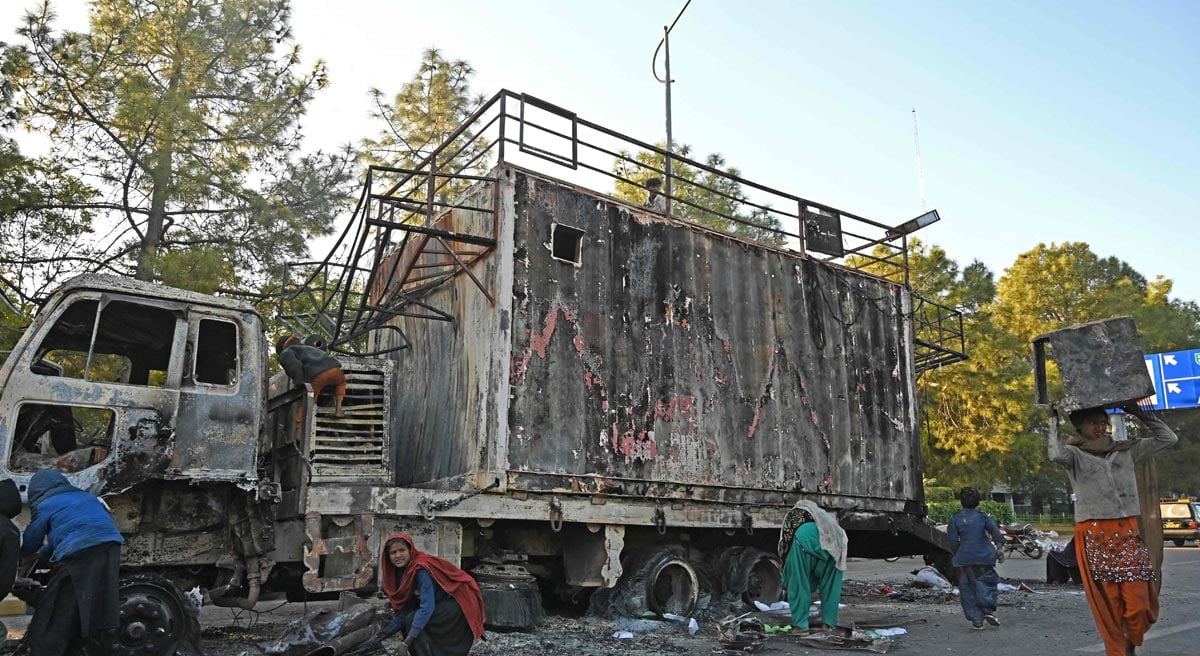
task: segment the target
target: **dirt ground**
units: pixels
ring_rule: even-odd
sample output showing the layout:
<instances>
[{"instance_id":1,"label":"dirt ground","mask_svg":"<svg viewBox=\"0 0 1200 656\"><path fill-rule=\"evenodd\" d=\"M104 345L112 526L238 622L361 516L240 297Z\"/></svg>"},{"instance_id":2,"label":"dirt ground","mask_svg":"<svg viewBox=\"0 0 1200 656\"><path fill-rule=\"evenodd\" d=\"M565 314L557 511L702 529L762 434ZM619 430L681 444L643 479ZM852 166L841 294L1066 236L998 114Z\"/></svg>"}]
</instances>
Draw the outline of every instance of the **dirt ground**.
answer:
<instances>
[{"instance_id":1,"label":"dirt ground","mask_svg":"<svg viewBox=\"0 0 1200 656\"><path fill-rule=\"evenodd\" d=\"M474 645L472 656L622 656L634 654L738 654L720 649L716 616L701 613L698 633L690 636L684 624L643 620L612 621L593 618L552 615L534 632L487 633L487 639ZM845 581L840 624L861 627L906 627L912 634L893 638L886 653L916 653L924 651L911 643L915 637L939 626L970 635L956 596L949 591L914 588L905 576L892 581ZM220 611L226 619L204 618L204 648L207 656L258 656L257 643L278 637L287 627L288 619L304 615L297 604L289 604L287 609L258 614L243 612L235 619L227 608ZM1012 593L1002 594L1000 616L1018 608L1021 614L1039 615L1059 609L1068 597L1082 603L1082 589L1076 585L1052 586L1031 581L1042 594ZM826 652L797 643L795 637L777 634L766 637L758 654L814 654ZM789 624L786 616L756 613L766 624ZM629 629L634 637L623 639L613 638L614 633ZM880 593L883 586L893 587L892 597ZM988 654L1002 654L1006 651L992 647Z\"/></svg>"},{"instance_id":2,"label":"dirt ground","mask_svg":"<svg viewBox=\"0 0 1200 656\"><path fill-rule=\"evenodd\" d=\"M910 633L893 638L886 653L919 656L958 654L996 656L1046 654L1103 653L1081 586L1044 584L1044 560L1011 559L998 568L1004 580L1015 585L1025 581L1035 592L1002 592L1000 598L1001 627L974 632L963 618L957 597L948 591L911 588L911 572L920 562L904 558L896 563L862 560L850 563L842 600L841 623L867 627L903 627ZM683 626L672 623L643 622L631 623L560 615L549 617L537 631L529 633L488 633L487 639L474 645L472 656L623 656L635 654L736 654L719 649L716 621L719 617L701 615L697 635L689 635ZM1142 656L1195 656L1200 625L1194 610L1200 606L1200 548L1167 548L1166 578L1159 621L1138 653ZM205 606L201 611L204 653L208 656L262 656L258 644L278 638L293 621L320 606L336 607L336 602L304 604L264 601L252 612ZM758 653L776 655L835 653L798 644L793 636L769 635ZM4 617L14 638L22 635L28 616ZM615 639L613 633L631 628L633 639ZM890 596L879 594L885 585L900 593ZM787 623L786 616L772 623Z\"/></svg>"}]
</instances>

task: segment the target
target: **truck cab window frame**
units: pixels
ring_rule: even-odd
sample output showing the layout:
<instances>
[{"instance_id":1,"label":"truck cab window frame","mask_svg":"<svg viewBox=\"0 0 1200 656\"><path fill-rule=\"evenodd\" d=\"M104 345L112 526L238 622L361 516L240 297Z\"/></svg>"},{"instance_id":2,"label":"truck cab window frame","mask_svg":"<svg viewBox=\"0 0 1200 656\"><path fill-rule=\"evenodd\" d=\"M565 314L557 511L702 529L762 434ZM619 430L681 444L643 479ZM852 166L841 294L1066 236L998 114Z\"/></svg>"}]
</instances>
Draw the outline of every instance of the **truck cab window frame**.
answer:
<instances>
[{"instance_id":1,"label":"truck cab window frame","mask_svg":"<svg viewBox=\"0 0 1200 656\"><path fill-rule=\"evenodd\" d=\"M34 374L72 378L93 382L162 388L171 386L171 368L179 313L171 308L130 299L86 296L76 300L61 313L40 338L30 369Z\"/></svg>"}]
</instances>

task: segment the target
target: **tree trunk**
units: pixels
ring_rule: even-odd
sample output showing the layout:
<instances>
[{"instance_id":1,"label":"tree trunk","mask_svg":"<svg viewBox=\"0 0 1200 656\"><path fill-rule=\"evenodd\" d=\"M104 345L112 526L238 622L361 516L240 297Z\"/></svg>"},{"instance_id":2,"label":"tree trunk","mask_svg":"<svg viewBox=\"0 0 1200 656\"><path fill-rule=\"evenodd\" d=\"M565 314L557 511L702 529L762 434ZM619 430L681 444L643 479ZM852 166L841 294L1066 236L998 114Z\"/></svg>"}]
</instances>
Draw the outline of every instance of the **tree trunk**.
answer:
<instances>
[{"instance_id":1,"label":"tree trunk","mask_svg":"<svg viewBox=\"0 0 1200 656\"><path fill-rule=\"evenodd\" d=\"M150 210L143 240L139 250L135 279L148 281L153 280L158 250L162 240L165 220L165 213L168 190L172 172L171 152L164 148L154 155L156 160L152 177L153 181Z\"/></svg>"}]
</instances>

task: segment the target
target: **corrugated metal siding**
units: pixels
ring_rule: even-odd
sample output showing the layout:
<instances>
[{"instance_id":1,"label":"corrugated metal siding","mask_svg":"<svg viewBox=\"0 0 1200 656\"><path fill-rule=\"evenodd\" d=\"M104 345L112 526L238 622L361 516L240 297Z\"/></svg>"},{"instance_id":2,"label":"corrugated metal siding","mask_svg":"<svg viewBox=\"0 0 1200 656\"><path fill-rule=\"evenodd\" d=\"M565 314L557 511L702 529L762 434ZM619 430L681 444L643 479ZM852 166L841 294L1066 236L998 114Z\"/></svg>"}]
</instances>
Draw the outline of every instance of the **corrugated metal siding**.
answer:
<instances>
[{"instance_id":1,"label":"corrugated metal siding","mask_svg":"<svg viewBox=\"0 0 1200 656\"><path fill-rule=\"evenodd\" d=\"M649 219L567 187L518 173L516 179L508 461L513 470L750 488L902 499L917 498L919 482L911 358L901 304L907 302L902 287L710 234ZM557 222L586 231L579 266L550 258L550 225Z\"/></svg>"},{"instance_id":2,"label":"corrugated metal siding","mask_svg":"<svg viewBox=\"0 0 1200 656\"><path fill-rule=\"evenodd\" d=\"M499 419L508 413L496 406L507 401L506 369L509 349L509 295L505 290L511 286L512 248L502 246L471 268L474 273L498 299L494 307L464 273L421 300L454 316L455 323L425 319L399 318L395 322L406 334L411 347L391 355L396 365L393 399L393 468L397 485L419 485L450 479L488 466L489 445L503 441L507 430ZM455 209L439 221L438 228L472 234L487 234L490 214ZM475 207L491 207L493 190L490 183L475 186L460 204ZM502 214L501 243L511 243L512 202ZM436 255L426 255L422 263L440 258Z\"/></svg>"}]
</instances>

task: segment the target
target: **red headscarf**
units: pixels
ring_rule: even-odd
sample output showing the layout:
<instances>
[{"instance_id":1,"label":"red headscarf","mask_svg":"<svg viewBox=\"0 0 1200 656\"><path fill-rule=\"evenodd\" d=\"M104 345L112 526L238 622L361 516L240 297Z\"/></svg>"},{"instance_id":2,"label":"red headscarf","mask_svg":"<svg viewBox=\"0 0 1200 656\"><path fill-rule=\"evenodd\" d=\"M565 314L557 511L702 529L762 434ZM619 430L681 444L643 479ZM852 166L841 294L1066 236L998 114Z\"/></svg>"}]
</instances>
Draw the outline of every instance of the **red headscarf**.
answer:
<instances>
[{"instance_id":1,"label":"red headscarf","mask_svg":"<svg viewBox=\"0 0 1200 656\"><path fill-rule=\"evenodd\" d=\"M485 616L481 591L476 581L466 572L444 559L417 550L411 537L403 533L396 533L389 536L382 548L380 574L382 586L394 610L399 611L413 596L416 571L426 570L438 585L458 603L476 639L483 637ZM411 553L410 563L402 570L397 570L388 557L387 545L397 539L406 541Z\"/></svg>"}]
</instances>

